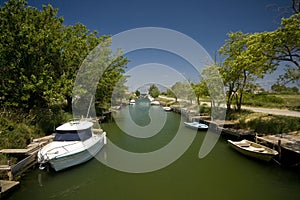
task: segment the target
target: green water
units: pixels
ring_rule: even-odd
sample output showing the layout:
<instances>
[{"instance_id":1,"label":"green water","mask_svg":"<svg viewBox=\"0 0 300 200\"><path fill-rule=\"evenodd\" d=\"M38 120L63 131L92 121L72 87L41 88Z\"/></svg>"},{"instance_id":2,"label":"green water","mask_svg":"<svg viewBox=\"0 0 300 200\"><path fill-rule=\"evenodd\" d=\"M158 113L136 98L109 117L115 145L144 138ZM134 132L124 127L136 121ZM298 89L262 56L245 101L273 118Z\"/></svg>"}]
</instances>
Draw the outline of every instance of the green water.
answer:
<instances>
[{"instance_id":1,"label":"green water","mask_svg":"<svg viewBox=\"0 0 300 200\"><path fill-rule=\"evenodd\" d=\"M68 199L72 200L76 199L137 200L183 200L206 199L278 199L293 200L300 199L300 171L281 168L274 163L266 163L247 158L231 149L224 139L220 138L218 142L210 153L203 159L198 158L199 149L207 132L198 132L192 144L180 158L166 167L152 172L144 173L128 173L119 171L106 166L95 158L86 163L60 172L34 170L22 177L20 188L9 198L22 200L45 199ZM181 116L171 112L166 113L158 107L154 107L155 117L166 117L166 122L161 131L149 138L136 138L123 133L114 122L102 123L102 127L107 133L109 139L121 148L138 153L154 151L161 148L170 142L175 136L180 124ZM152 122L146 109L138 111L134 106L125 108L117 114L118 119L125 124L130 116L136 123L144 126ZM194 135L193 131L182 126L185 134ZM137 112L145 112L145 115ZM106 147L101 151L106 151Z\"/></svg>"}]
</instances>

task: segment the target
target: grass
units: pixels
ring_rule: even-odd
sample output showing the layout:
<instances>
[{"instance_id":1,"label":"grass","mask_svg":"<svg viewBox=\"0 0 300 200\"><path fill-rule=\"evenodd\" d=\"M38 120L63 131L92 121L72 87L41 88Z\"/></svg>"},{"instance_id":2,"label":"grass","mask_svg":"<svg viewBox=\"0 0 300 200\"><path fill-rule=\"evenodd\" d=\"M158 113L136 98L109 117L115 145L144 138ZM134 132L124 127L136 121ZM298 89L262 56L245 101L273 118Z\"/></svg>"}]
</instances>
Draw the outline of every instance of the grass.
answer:
<instances>
[{"instance_id":1,"label":"grass","mask_svg":"<svg viewBox=\"0 0 300 200\"><path fill-rule=\"evenodd\" d=\"M267 93L262 93L260 94L245 94L244 97L243 101L243 105L256 107L275 108L285 109L294 110L299 110L300 112L300 95L283 95L285 94L279 95L275 95Z\"/></svg>"},{"instance_id":2,"label":"grass","mask_svg":"<svg viewBox=\"0 0 300 200\"><path fill-rule=\"evenodd\" d=\"M285 116L276 115L272 115L264 113L256 113L251 111L243 110L241 112L237 112L233 111L227 113L227 120L232 120L236 122L237 123L235 128L248 129L254 130L256 133L260 134L273 135L292 132L300 129L300 118Z\"/></svg>"},{"instance_id":3,"label":"grass","mask_svg":"<svg viewBox=\"0 0 300 200\"><path fill-rule=\"evenodd\" d=\"M300 111L300 95L275 95L275 96L280 98L284 100L284 103L287 109L288 108L289 110L293 110Z\"/></svg>"}]
</instances>

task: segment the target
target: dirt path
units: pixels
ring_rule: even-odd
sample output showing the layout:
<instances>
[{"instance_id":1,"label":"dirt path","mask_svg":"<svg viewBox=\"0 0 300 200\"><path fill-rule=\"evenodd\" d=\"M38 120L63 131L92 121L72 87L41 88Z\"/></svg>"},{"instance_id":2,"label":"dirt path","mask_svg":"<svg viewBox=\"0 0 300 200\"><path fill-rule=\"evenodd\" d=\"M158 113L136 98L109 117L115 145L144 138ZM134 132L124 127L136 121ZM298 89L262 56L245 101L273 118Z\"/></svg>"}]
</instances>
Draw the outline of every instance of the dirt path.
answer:
<instances>
[{"instance_id":1,"label":"dirt path","mask_svg":"<svg viewBox=\"0 0 300 200\"><path fill-rule=\"evenodd\" d=\"M279 115L290 116L295 117L299 117L300 119L300 112L287 110L285 109L276 109L266 108L252 107L248 107L244 106L241 108L251 110L255 112L268 113L268 114Z\"/></svg>"}]
</instances>

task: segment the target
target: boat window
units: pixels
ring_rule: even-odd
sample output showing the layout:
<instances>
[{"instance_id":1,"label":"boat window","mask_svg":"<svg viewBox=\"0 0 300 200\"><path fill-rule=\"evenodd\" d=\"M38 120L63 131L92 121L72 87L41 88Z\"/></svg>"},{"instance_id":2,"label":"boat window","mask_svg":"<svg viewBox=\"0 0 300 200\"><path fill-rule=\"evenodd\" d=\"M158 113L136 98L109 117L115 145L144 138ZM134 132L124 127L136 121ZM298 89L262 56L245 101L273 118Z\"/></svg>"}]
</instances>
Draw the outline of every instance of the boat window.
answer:
<instances>
[{"instance_id":1,"label":"boat window","mask_svg":"<svg viewBox=\"0 0 300 200\"><path fill-rule=\"evenodd\" d=\"M91 129L85 129L87 130L73 131L57 131L54 138L54 141L82 141L86 140L92 136L92 132Z\"/></svg>"}]
</instances>

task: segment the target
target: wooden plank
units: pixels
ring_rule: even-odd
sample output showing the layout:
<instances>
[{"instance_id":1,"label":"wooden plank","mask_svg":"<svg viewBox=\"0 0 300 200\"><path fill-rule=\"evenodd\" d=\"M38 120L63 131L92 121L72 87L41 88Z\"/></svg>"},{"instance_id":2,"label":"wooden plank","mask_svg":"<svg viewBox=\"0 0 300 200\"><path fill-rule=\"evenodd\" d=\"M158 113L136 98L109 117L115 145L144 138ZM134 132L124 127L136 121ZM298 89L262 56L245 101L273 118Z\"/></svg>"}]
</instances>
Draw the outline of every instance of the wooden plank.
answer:
<instances>
[{"instance_id":1,"label":"wooden plank","mask_svg":"<svg viewBox=\"0 0 300 200\"><path fill-rule=\"evenodd\" d=\"M262 142L266 142L275 146L278 146L278 140L282 141L281 142L281 147L296 153L300 154L300 150L299 145L297 140L293 140L293 138L288 138L280 137L273 135L268 135L266 136L260 137L256 137L257 139L258 140Z\"/></svg>"},{"instance_id":2,"label":"wooden plank","mask_svg":"<svg viewBox=\"0 0 300 200\"><path fill-rule=\"evenodd\" d=\"M36 154L32 154L16 164L16 165L13 166L12 170L12 174L13 176L17 176L21 174L28 169L37 163L37 161Z\"/></svg>"},{"instance_id":3,"label":"wooden plank","mask_svg":"<svg viewBox=\"0 0 300 200\"><path fill-rule=\"evenodd\" d=\"M33 143L45 142L45 141L49 142L49 141L53 140L54 136L54 134L46 136L40 138L34 139L33 138Z\"/></svg>"},{"instance_id":4,"label":"wooden plank","mask_svg":"<svg viewBox=\"0 0 300 200\"><path fill-rule=\"evenodd\" d=\"M2 197L11 190L15 188L15 187L19 185L20 182L16 181L0 180L1 189L0 194Z\"/></svg>"},{"instance_id":5,"label":"wooden plank","mask_svg":"<svg viewBox=\"0 0 300 200\"><path fill-rule=\"evenodd\" d=\"M23 154L27 153L28 149L2 149L1 151L0 149L0 153L11 154Z\"/></svg>"},{"instance_id":6,"label":"wooden plank","mask_svg":"<svg viewBox=\"0 0 300 200\"><path fill-rule=\"evenodd\" d=\"M0 165L0 170L11 170L11 166L7 165Z\"/></svg>"}]
</instances>

